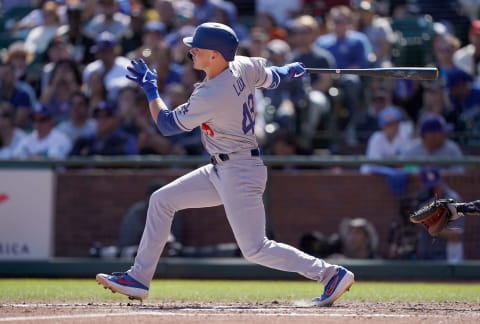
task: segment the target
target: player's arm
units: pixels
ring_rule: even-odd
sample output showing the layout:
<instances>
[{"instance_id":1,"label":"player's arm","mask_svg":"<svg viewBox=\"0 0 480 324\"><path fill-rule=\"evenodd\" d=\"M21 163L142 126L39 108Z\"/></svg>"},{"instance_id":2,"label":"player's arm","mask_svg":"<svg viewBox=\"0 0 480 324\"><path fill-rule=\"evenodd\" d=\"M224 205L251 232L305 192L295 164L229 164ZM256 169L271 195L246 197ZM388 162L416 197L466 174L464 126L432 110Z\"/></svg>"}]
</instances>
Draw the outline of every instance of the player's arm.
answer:
<instances>
[{"instance_id":1,"label":"player's arm","mask_svg":"<svg viewBox=\"0 0 480 324\"><path fill-rule=\"evenodd\" d=\"M266 68L267 76L267 81L264 87L269 89L273 89L278 87L281 82L296 79L302 77L306 71L303 63L297 62L287 64L280 67L278 66L271 66Z\"/></svg>"},{"instance_id":2,"label":"player's arm","mask_svg":"<svg viewBox=\"0 0 480 324\"><path fill-rule=\"evenodd\" d=\"M157 86L157 75L155 71L150 70L144 61L141 59L137 61L131 61L131 66L126 67L130 74L125 76L140 85L145 92L149 104L149 108L151 116L156 123L159 130L165 136L169 136L178 134L184 132L177 124L174 118L174 113L170 111L161 97L160 97Z\"/></svg>"}]
</instances>

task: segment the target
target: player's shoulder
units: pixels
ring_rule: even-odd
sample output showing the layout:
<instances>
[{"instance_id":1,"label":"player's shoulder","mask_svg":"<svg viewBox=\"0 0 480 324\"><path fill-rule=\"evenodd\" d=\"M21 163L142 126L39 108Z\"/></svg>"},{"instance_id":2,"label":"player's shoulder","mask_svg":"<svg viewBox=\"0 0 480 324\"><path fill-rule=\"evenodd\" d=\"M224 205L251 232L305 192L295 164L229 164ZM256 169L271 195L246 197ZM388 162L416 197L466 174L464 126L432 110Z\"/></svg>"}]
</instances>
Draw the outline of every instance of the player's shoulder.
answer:
<instances>
[{"instance_id":1,"label":"player's shoulder","mask_svg":"<svg viewBox=\"0 0 480 324\"><path fill-rule=\"evenodd\" d=\"M235 60L230 63L230 68L240 68L245 67L243 68L254 67L265 67L267 63L267 61L265 58L259 57L236 56L235 56Z\"/></svg>"}]
</instances>

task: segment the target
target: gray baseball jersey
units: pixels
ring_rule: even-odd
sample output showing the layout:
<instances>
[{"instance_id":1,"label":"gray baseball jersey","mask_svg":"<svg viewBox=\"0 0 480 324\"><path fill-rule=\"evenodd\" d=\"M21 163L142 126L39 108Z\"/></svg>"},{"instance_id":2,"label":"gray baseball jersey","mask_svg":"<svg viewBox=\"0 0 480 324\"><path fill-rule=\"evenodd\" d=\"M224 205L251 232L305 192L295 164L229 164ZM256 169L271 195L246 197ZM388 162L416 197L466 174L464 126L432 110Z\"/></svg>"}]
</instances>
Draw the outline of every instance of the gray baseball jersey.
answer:
<instances>
[{"instance_id":1,"label":"gray baseball jersey","mask_svg":"<svg viewBox=\"0 0 480 324\"><path fill-rule=\"evenodd\" d=\"M272 76L265 68L265 58L250 58L238 56L230 63L229 68L213 79L197 85L188 102L174 109L174 118L178 126L185 131L189 131L200 125L202 129L202 141L208 153L212 154L225 153L237 152L258 147L254 132L255 118L255 105L254 98L255 88L267 87L271 86Z\"/></svg>"},{"instance_id":2,"label":"gray baseball jersey","mask_svg":"<svg viewBox=\"0 0 480 324\"><path fill-rule=\"evenodd\" d=\"M207 150L211 155L228 154L229 160L218 160L216 165L208 164L181 177L152 194L148 208L146 226L142 237L134 264L128 273L143 284L149 286L155 272L158 261L169 236L172 220L177 210L224 205L226 215L242 254L248 260L271 268L298 273L306 277L326 284L338 267L302 252L294 247L271 240L266 237L265 211L263 201L263 194L267 179L267 170L258 154L252 154L251 150L258 147L254 132L255 116L254 89L261 87L275 87L271 70L265 66L265 60L260 58L237 57L227 69L213 79L200 83L194 91L188 103L174 109L174 120L184 131L189 131L198 126L202 126L202 138Z\"/></svg>"}]
</instances>

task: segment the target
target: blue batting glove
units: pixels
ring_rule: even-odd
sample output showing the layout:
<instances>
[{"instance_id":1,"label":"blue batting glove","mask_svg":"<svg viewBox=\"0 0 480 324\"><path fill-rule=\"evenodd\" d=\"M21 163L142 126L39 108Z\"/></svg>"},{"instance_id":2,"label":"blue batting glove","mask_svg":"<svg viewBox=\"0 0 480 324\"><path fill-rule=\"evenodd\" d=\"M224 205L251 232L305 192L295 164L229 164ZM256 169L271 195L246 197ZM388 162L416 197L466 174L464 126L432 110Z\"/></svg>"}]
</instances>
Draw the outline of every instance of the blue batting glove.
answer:
<instances>
[{"instance_id":1,"label":"blue batting glove","mask_svg":"<svg viewBox=\"0 0 480 324\"><path fill-rule=\"evenodd\" d=\"M293 63L287 64L286 66L288 69L288 73L287 78L294 79L296 79L302 77L305 73L306 72L304 64L300 62L295 62Z\"/></svg>"},{"instance_id":2,"label":"blue batting glove","mask_svg":"<svg viewBox=\"0 0 480 324\"><path fill-rule=\"evenodd\" d=\"M126 78L135 82L145 91L147 98L149 102L155 99L160 97L158 92L157 83L157 74L155 70L150 70L146 63L141 58L137 61L133 60L131 62L131 66L128 66L127 69L131 75L126 74Z\"/></svg>"},{"instance_id":3,"label":"blue batting glove","mask_svg":"<svg viewBox=\"0 0 480 324\"><path fill-rule=\"evenodd\" d=\"M299 62L295 62L293 63L287 64L281 67L273 66L271 68L272 71L276 72L282 81L288 81L302 77L305 73L306 72L304 64Z\"/></svg>"}]
</instances>

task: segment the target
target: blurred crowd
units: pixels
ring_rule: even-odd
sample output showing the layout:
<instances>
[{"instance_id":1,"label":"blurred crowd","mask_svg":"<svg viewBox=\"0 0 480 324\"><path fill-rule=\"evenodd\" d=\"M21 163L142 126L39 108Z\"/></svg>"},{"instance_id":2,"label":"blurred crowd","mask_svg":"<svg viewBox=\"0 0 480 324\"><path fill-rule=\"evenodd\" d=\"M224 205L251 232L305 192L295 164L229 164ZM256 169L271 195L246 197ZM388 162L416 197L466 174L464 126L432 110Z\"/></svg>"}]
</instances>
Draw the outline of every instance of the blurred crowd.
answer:
<instances>
[{"instance_id":1,"label":"blurred crowd","mask_svg":"<svg viewBox=\"0 0 480 324\"><path fill-rule=\"evenodd\" d=\"M278 155L309 154L364 154L372 158L433 156L457 157L474 152L480 145L480 2L463 0L331 0L247 1L199 0L3 0L0 5L0 159L47 157L64 158L71 156L153 154L164 155L204 155L199 129L172 137L163 137L158 131L148 112L146 99L142 91L125 77L130 60L141 58L158 71L159 92L171 110L187 101L195 84L203 79L202 72L194 70L182 38L193 34L195 26L206 21L215 21L230 25L236 32L240 41L238 55L265 57L271 65L282 65L296 60L315 68L357 68L407 66L437 66L441 77L433 82L398 79L378 79L347 75L338 76L312 73L302 79L282 83L277 89L256 91L256 133L263 153Z\"/></svg>"}]
</instances>

